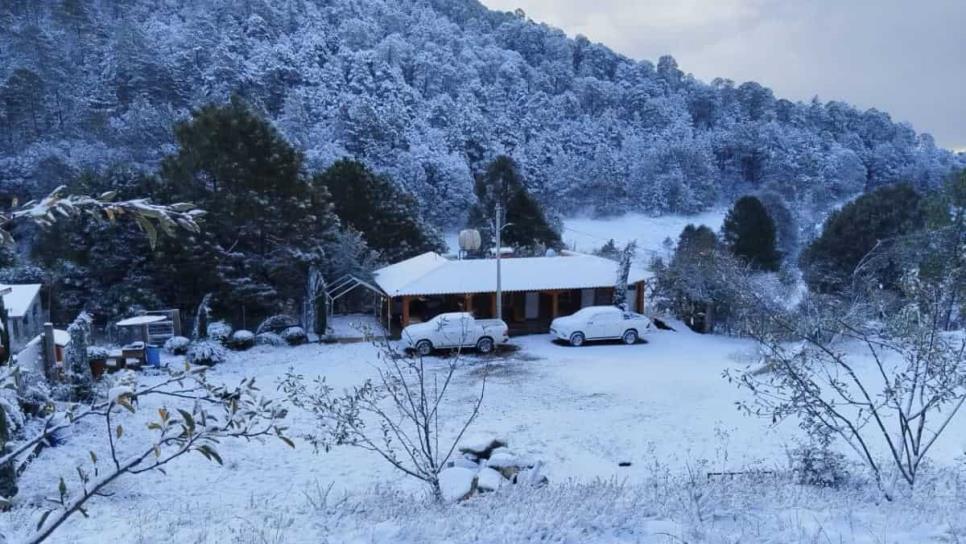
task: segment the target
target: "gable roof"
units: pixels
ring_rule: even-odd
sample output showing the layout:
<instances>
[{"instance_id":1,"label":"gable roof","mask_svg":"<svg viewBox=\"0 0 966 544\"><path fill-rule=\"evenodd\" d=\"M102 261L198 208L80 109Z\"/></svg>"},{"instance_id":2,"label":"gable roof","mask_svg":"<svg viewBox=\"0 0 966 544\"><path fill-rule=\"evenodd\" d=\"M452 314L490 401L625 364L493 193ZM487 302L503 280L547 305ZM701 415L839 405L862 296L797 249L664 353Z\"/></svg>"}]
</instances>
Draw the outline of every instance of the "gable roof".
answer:
<instances>
[{"instance_id":1,"label":"gable roof","mask_svg":"<svg viewBox=\"0 0 966 544\"><path fill-rule=\"evenodd\" d=\"M494 292L496 288L496 259L450 260L433 252L429 252L386 267L374 272L375 283L390 297ZM612 287L616 279L618 262L595 256L565 252L562 256L546 257L523 257L505 258L501 260L501 287L504 292ZM646 276L644 271L632 269L627 283L632 284L644 280Z\"/></svg>"},{"instance_id":2,"label":"gable roof","mask_svg":"<svg viewBox=\"0 0 966 544\"><path fill-rule=\"evenodd\" d=\"M9 285L0 285L0 291L11 290L3 294L3 303L8 313L8 317L22 317L26 314L34 300L36 299L42 286L41 284L13 284Z\"/></svg>"}]
</instances>

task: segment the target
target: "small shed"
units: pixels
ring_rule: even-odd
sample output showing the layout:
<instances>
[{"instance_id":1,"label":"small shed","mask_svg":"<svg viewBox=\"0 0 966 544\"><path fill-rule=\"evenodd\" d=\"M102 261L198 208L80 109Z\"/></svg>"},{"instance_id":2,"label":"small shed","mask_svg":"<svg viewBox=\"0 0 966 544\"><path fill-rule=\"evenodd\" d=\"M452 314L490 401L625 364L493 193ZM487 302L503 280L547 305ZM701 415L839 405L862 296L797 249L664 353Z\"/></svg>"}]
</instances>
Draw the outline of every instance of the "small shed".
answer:
<instances>
[{"instance_id":1,"label":"small shed","mask_svg":"<svg viewBox=\"0 0 966 544\"><path fill-rule=\"evenodd\" d=\"M43 324L48 319L42 307L40 293L42 284L11 284L7 285L0 285L0 290L3 294L3 305L7 312L11 350L16 352L23 348L28 342L43 331Z\"/></svg>"},{"instance_id":2,"label":"small shed","mask_svg":"<svg viewBox=\"0 0 966 544\"><path fill-rule=\"evenodd\" d=\"M139 341L147 344L162 343L165 339L170 338L172 334L170 330L171 322L165 315L155 315L147 314L124 319L116 323L116 327L120 330L121 338L122 342L135 342Z\"/></svg>"}]
</instances>

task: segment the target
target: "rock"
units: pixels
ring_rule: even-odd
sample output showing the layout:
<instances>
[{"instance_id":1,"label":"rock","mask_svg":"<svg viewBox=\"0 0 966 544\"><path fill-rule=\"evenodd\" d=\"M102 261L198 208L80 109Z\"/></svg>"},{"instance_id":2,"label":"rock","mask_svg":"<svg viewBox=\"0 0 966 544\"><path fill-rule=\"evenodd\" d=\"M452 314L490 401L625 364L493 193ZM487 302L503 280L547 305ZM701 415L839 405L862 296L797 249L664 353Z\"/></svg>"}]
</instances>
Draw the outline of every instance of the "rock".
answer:
<instances>
[{"instance_id":1,"label":"rock","mask_svg":"<svg viewBox=\"0 0 966 544\"><path fill-rule=\"evenodd\" d=\"M453 467L464 468L472 470L478 470L480 467L478 463L472 460L464 458L455 458L447 463L447 467Z\"/></svg>"},{"instance_id":2,"label":"rock","mask_svg":"<svg viewBox=\"0 0 966 544\"><path fill-rule=\"evenodd\" d=\"M505 478L511 479L523 469L532 467L533 463L523 459L504 448L495 451L486 462L486 466L496 470Z\"/></svg>"},{"instance_id":3,"label":"rock","mask_svg":"<svg viewBox=\"0 0 966 544\"><path fill-rule=\"evenodd\" d=\"M460 444L459 451L463 453L471 453L482 459L488 459L494 450L498 448L502 448L507 446L507 441L503 438L490 435L479 435L481 436L471 437L466 439Z\"/></svg>"},{"instance_id":4,"label":"rock","mask_svg":"<svg viewBox=\"0 0 966 544\"><path fill-rule=\"evenodd\" d=\"M441 495L446 501L455 502L469 498L475 490L477 483L475 470L460 467L446 468L438 474Z\"/></svg>"},{"instance_id":5,"label":"rock","mask_svg":"<svg viewBox=\"0 0 966 544\"><path fill-rule=\"evenodd\" d=\"M538 462L533 467L520 470L512 480L514 484L541 487L547 485L549 482L548 478L542 474L542 463Z\"/></svg>"},{"instance_id":6,"label":"rock","mask_svg":"<svg viewBox=\"0 0 966 544\"><path fill-rule=\"evenodd\" d=\"M483 467L479 472L477 476L477 488L482 492L496 491L508 482L501 473L491 468Z\"/></svg>"}]
</instances>

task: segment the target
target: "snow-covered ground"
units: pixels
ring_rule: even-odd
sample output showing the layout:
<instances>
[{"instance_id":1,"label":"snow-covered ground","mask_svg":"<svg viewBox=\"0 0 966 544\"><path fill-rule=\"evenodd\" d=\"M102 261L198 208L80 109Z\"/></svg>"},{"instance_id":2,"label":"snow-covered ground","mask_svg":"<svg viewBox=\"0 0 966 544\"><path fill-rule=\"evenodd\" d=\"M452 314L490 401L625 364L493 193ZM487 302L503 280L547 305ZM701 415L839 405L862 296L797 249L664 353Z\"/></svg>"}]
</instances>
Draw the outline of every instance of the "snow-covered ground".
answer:
<instances>
[{"instance_id":1,"label":"snow-covered ground","mask_svg":"<svg viewBox=\"0 0 966 544\"><path fill-rule=\"evenodd\" d=\"M489 360L469 356L460 364L445 414L465 414L480 388L484 368L489 375L482 411L472 431L505 435L514 450L544 460L551 485L543 490L510 490L505 498L489 497L454 506L433 505L416 480L402 476L368 452L343 446L319 454L298 438L294 451L276 440L261 444L224 443L218 448L226 464L221 468L198 455L179 459L167 471L124 479L90 505L91 519L73 518L56 535L54 542L90 543L113 542L524 542L536 540L555 542L862 542L959 541L966 536L966 520L954 514L966 505L966 479L962 467L966 420L960 418L931 456L939 472L915 494L886 506L870 484L836 491L796 486L779 476L707 478L707 472L752 470L784 472L787 450L800 435L792 423L773 428L768 421L741 415L733 404L746 394L721 377L726 368L744 368L753 346L746 340L698 335L681 326L677 332L652 332L647 343L633 346L606 344L575 348L554 344L545 334L514 339L519 349ZM364 344L262 347L236 354L210 372L213 379L231 383L255 375L263 390L274 396L276 382L290 368L307 377L322 376L337 389L357 385L373 374L377 348ZM0 517L0 531L14 542L37 521L46 496L54 496L59 475L73 483L75 466L86 461L92 448L106 458L102 426L83 421L63 445L46 451L24 476L16 510ZM124 414L124 444L144 444L143 420L155 411L146 398L137 415ZM312 418L294 408L288 416L292 437L315 428ZM445 360L433 358L431 364L444 368Z\"/></svg>"}]
</instances>

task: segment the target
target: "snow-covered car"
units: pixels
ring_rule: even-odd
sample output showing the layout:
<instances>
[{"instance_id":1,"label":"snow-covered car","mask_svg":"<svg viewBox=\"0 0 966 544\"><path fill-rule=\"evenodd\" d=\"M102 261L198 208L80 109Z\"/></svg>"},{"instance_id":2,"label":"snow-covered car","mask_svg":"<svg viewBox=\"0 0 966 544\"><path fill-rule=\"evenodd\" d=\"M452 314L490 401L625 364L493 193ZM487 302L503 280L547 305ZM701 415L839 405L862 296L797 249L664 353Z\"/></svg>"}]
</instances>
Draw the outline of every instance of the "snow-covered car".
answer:
<instances>
[{"instance_id":1,"label":"snow-covered car","mask_svg":"<svg viewBox=\"0 0 966 544\"><path fill-rule=\"evenodd\" d=\"M509 342L508 328L505 322L499 319L476 319L469 313L457 312L441 314L426 322L407 326L402 330L401 340L405 348L411 349L424 356L431 354L434 349L475 347L479 353L491 353L496 345Z\"/></svg>"},{"instance_id":2,"label":"snow-covered car","mask_svg":"<svg viewBox=\"0 0 966 544\"><path fill-rule=\"evenodd\" d=\"M556 318L552 321L550 333L555 337L567 341L573 346L580 346L589 340L621 339L625 344L635 344L651 325L650 319L643 315L623 310L615 306L594 306L584 308L569 316Z\"/></svg>"}]
</instances>

